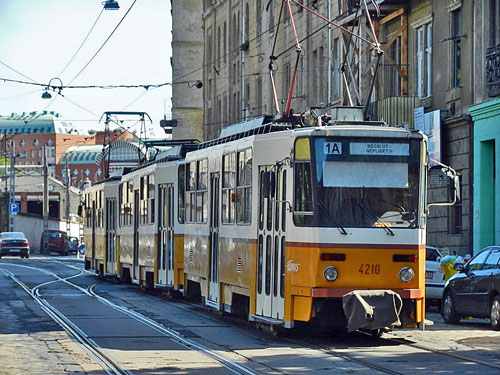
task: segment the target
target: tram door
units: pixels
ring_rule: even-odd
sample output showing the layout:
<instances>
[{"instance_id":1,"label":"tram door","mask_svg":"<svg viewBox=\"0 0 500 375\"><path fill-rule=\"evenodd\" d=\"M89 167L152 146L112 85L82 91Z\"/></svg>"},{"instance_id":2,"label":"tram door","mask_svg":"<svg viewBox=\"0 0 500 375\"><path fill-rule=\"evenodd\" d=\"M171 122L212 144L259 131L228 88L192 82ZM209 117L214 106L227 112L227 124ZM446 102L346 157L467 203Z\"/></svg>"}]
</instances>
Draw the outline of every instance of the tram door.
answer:
<instances>
[{"instance_id":1,"label":"tram door","mask_svg":"<svg viewBox=\"0 0 500 375\"><path fill-rule=\"evenodd\" d=\"M159 191L158 212L159 216L158 225L158 269L158 283L164 285L174 285L174 198L174 189L173 184L165 184L159 186Z\"/></svg>"},{"instance_id":2,"label":"tram door","mask_svg":"<svg viewBox=\"0 0 500 375\"><path fill-rule=\"evenodd\" d=\"M219 189L219 184L220 180L219 173L212 173L210 180L210 192L211 196L210 203L210 249L209 280L209 286L208 297L206 300L206 304L215 308L219 308Z\"/></svg>"},{"instance_id":3,"label":"tram door","mask_svg":"<svg viewBox=\"0 0 500 375\"><path fill-rule=\"evenodd\" d=\"M92 203L92 232L91 236L92 240L91 247L91 268L95 271L97 272L96 264L95 263L96 243L96 211L96 204L94 200Z\"/></svg>"},{"instance_id":4,"label":"tram door","mask_svg":"<svg viewBox=\"0 0 500 375\"><path fill-rule=\"evenodd\" d=\"M139 202L139 190L134 190L134 217L133 221L134 223L133 230L134 228L133 240L133 274L132 278L135 280L139 280L139 264L138 260L139 254L139 236L138 232L139 228L140 213Z\"/></svg>"},{"instance_id":5,"label":"tram door","mask_svg":"<svg viewBox=\"0 0 500 375\"><path fill-rule=\"evenodd\" d=\"M116 273L116 227L117 223L116 198L106 198L106 255L106 273Z\"/></svg>"},{"instance_id":6,"label":"tram door","mask_svg":"<svg viewBox=\"0 0 500 375\"><path fill-rule=\"evenodd\" d=\"M259 166L259 206L257 268L257 290L256 315L282 320L284 316L285 248L286 208L286 171L282 169L277 170L268 166Z\"/></svg>"}]
</instances>

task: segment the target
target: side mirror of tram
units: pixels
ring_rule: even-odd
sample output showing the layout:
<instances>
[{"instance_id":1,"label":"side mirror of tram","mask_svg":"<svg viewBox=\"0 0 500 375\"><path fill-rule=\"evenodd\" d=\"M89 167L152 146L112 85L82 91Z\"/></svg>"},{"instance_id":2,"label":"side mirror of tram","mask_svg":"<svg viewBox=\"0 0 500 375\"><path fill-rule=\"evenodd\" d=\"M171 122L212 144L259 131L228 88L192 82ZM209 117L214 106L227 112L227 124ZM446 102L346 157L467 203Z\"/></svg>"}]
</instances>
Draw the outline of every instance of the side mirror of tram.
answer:
<instances>
[{"instance_id":1,"label":"side mirror of tram","mask_svg":"<svg viewBox=\"0 0 500 375\"><path fill-rule=\"evenodd\" d=\"M429 160L434 164L431 166L429 166L429 177L430 185L436 187L443 187L447 185L449 186L449 196L448 202L441 202L431 203L427 205L427 212L431 206L452 206L456 204L460 199L460 181L459 174L452 168L439 162L434 160Z\"/></svg>"}]
</instances>

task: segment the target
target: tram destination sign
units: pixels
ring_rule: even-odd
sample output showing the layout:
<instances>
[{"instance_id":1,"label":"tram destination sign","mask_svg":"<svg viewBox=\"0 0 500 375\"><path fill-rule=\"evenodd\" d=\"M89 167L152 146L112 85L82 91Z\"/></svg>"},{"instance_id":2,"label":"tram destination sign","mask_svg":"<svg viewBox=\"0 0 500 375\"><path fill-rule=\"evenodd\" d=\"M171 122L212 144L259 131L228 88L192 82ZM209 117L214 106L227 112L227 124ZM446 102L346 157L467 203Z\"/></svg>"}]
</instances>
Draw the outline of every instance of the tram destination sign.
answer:
<instances>
[{"instance_id":1,"label":"tram destination sign","mask_svg":"<svg viewBox=\"0 0 500 375\"><path fill-rule=\"evenodd\" d=\"M409 144L405 143L385 143L364 142L360 143L350 143L350 155L372 155L395 156L409 156Z\"/></svg>"}]
</instances>

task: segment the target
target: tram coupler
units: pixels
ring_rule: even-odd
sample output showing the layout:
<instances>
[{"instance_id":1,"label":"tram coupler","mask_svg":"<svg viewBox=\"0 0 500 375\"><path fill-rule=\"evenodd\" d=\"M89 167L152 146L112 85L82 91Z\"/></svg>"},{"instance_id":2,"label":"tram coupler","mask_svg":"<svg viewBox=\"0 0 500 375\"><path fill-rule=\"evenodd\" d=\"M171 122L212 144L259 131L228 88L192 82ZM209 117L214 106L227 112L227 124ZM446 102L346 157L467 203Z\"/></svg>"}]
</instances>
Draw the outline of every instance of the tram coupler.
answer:
<instances>
[{"instance_id":1,"label":"tram coupler","mask_svg":"<svg viewBox=\"0 0 500 375\"><path fill-rule=\"evenodd\" d=\"M352 332L359 329L375 330L391 328L402 324L399 318L403 303L401 297L396 293L390 290L357 290L347 294L342 297L342 303L345 314L348 320L348 332Z\"/></svg>"}]
</instances>

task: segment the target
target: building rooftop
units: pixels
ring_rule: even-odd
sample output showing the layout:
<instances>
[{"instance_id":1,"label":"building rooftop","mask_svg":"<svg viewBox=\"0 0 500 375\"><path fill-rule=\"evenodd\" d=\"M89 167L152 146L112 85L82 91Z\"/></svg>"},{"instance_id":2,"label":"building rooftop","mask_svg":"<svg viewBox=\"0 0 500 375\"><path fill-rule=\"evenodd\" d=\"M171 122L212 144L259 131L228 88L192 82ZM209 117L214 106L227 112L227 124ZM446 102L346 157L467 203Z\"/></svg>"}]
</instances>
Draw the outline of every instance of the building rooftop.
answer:
<instances>
[{"instance_id":1,"label":"building rooftop","mask_svg":"<svg viewBox=\"0 0 500 375\"><path fill-rule=\"evenodd\" d=\"M24 112L20 114L13 113L9 116L0 116L0 135L31 134L60 134L83 135L87 134L69 121L64 120L58 113L54 112L42 111L44 112Z\"/></svg>"}]
</instances>

